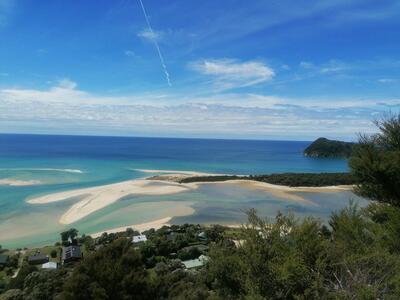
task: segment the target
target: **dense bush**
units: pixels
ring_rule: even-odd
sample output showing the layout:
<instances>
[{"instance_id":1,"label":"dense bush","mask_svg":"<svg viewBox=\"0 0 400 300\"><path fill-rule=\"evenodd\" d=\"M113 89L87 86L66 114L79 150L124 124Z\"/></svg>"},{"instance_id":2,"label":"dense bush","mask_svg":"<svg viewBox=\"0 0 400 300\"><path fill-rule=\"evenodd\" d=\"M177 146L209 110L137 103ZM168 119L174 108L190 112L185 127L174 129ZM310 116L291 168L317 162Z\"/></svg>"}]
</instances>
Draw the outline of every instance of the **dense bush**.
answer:
<instances>
[{"instance_id":1,"label":"dense bush","mask_svg":"<svg viewBox=\"0 0 400 300\"><path fill-rule=\"evenodd\" d=\"M146 269L140 252L133 249L129 240L121 238L115 241L108 246L103 248L84 259L82 263L75 269L72 275L67 281L61 295L61 299L73 299L77 300L100 299L125 299L130 295L138 299L153 299L155 291L153 284L150 279L149 273Z\"/></svg>"},{"instance_id":2,"label":"dense bush","mask_svg":"<svg viewBox=\"0 0 400 300\"><path fill-rule=\"evenodd\" d=\"M304 186L316 186L314 187L322 186L345 185L352 185L357 182L357 178L348 173L284 173L282 174L261 175L255 176L249 176L253 180L265 182L273 184L291 186L295 187Z\"/></svg>"},{"instance_id":3,"label":"dense bush","mask_svg":"<svg viewBox=\"0 0 400 300\"><path fill-rule=\"evenodd\" d=\"M345 185L352 185L357 183L357 177L356 177L349 173L283 173L281 174L258 175L242 176L226 176L222 175L218 176L198 176L186 178L181 180L180 183L199 182L217 182L221 181L246 179L264 182L272 184L296 187L303 186L313 186L317 187L322 186Z\"/></svg>"},{"instance_id":4,"label":"dense bush","mask_svg":"<svg viewBox=\"0 0 400 300\"><path fill-rule=\"evenodd\" d=\"M388 246L385 238L387 224L377 223L372 221L376 214L381 214L380 208L372 214L370 210L363 211L351 205L346 209L333 214L330 221L332 229L328 237L319 221L311 218L298 223L292 216L278 216L274 223L269 223L250 212L249 223L243 230L243 242L239 248L218 246L213 249L207 271L215 289L223 299L379 299L397 299L400 294L400 257L398 248ZM393 245L400 242L400 237L391 236ZM400 218L400 210L396 209L395 215Z\"/></svg>"},{"instance_id":5,"label":"dense bush","mask_svg":"<svg viewBox=\"0 0 400 300\"><path fill-rule=\"evenodd\" d=\"M359 145L355 148L354 153L349 162L351 170L354 176L358 178L359 183L356 190L361 196L398 206L400 206L400 115L392 116L376 123L380 132L371 136L361 136Z\"/></svg>"}]
</instances>

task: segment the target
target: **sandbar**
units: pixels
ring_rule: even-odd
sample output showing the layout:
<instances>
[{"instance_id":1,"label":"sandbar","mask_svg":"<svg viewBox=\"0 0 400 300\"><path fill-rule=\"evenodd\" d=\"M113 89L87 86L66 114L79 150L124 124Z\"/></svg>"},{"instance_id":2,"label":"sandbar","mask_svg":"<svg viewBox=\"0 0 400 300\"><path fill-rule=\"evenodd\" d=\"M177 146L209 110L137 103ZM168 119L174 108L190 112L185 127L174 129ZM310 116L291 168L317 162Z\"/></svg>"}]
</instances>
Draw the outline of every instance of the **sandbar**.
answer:
<instances>
[{"instance_id":1,"label":"sandbar","mask_svg":"<svg viewBox=\"0 0 400 300\"><path fill-rule=\"evenodd\" d=\"M41 184L41 182L36 180L23 180L9 179L5 178L7 179L0 179L0 185L17 186L28 186Z\"/></svg>"},{"instance_id":2,"label":"sandbar","mask_svg":"<svg viewBox=\"0 0 400 300\"><path fill-rule=\"evenodd\" d=\"M164 195L180 193L189 190L188 186L170 182L166 182L153 180L153 181L140 179L138 180L132 180L106 185L67 191L42 196L30 199L26 202L33 204L42 204L66 200L79 198L80 200L69 208L67 212L63 214L59 221L62 224L71 224L87 216L92 213L105 207L115 202L124 197L136 195ZM154 181L159 184L154 185Z\"/></svg>"},{"instance_id":3,"label":"sandbar","mask_svg":"<svg viewBox=\"0 0 400 300\"><path fill-rule=\"evenodd\" d=\"M262 190L268 192L277 197L285 200L289 200L313 206L318 206L318 204L306 199L303 196L293 193L298 192L306 192L327 193L352 190L352 186L343 185L339 186L308 187L292 187L272 184L264 182L242 179L238 179L236 180L231 180L216 182L196 182L187 184L187 186L197 187L200 184L226 184L237 185L242 186L246 188Z\"/></svg>"},{"instance_id":4,"label":"sandbar","mask_svg":"<svg viewBox=\"0 0 400 300\"><path fill-rule=\"evenodd\" d=\"M195 175L201 176L205 176L216 175L214 174L206 173L194 171L175 170L165 170L147 169L133 169L136 171L144 173L158 173L173 174L177 174L192 175L197 176Z\"/></svg>"},{"instance_id":5,"label":"sandbar","mask_svg":"<svg viewBox=\"0 0 400 300\"><path fill-rule=\"evenodd\" d=\"M164 195L180 193L196 189L202 184L237 185L247 188L256 189L268 192L278 198L285 200L294 201L305 205L316 206L319 205L310 200L306 199L301 195L295 194L295 192L313 192L326 193L351 190L352 186L305 187L291 187L244 179L231 180L216 182L206 182L178 183L182 178L196 176L209 176L214 174L203 173L187 171L161 170L148 170L136 169L146 173L165 173L165 175L141 179L130 180L117 183L56 193L33 198L27 201L32 204L42 204L66 200L79 199L76 203L71 206L61 217L58 221L62 224L71 224L115 202L124 197L138 195Z\"/></svg>"}]
</instances>

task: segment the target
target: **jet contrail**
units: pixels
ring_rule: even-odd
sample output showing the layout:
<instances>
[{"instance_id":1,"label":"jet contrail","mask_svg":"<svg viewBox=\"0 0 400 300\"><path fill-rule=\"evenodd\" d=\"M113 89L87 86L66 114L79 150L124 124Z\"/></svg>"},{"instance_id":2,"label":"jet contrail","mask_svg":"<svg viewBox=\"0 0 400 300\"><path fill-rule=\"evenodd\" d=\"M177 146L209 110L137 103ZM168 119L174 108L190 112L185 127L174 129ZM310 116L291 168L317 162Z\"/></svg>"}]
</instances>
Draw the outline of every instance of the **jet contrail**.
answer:
<instances>
[{"instance_id":1,"label":"jet contrail","mask_svg":"<svg viewBox=\"0 0 400 300\"><path fill-rule=\"evenodd\" d=\"M147 14L144 6L142 0L139 0L141 6L147 25L152 37L154 37L152 39L154 43L158 53L161 65L164 71L167 82L169 86L172 86L169 73L159 46L155 35L152 28Z\"/></svg>"}]
</instances>

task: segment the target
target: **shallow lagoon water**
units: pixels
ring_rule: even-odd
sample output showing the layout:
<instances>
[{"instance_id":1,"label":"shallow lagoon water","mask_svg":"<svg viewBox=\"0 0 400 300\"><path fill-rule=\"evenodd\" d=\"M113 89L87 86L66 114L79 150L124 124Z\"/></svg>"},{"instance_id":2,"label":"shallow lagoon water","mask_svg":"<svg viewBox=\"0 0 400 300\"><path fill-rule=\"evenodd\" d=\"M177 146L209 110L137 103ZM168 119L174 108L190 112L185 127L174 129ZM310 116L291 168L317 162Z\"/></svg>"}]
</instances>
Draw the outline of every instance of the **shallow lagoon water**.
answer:
<instances>
[{"instance_id":1,"label":"shallow lagoon water","mask_svg":"<svg viewBox=\"0 0 400 300\"><path fill-rule=\"evenodd\" d=\"M326 220L332 212L346 206L350 198L356 198L350 192L330 193L301 193L304 197L319 205L311 206L275 197L266 192L231 185L211 184L201 185L199 189L179 194L162 196L125 197L109 206L67 226L57 223L60 217L77 199L42 205L33 205L25 202L30 198L51 193L86 187L96 186L155 175L136 171L136 169L156 169L196 171L214 173L250 174L293 172L339 172L347 170L347 161L338 159L317 159L304 157L301 152L310 142L264 141L241 141L217 140L95 137L45 136L19 135L0 135L0 179L29 180L39 181L43 184L28 186L0 186L0 243L5 247L26 247L51 243L57 240L60 232L66 228L75 227L82 233L95 232L110 228L150 221L172 215L174 207L189 205L196 210L192 215L172 218L172 223L194 222L199 223L223 223L228 224L244 222L246 217L244 210L255 207L262 216L274 217L278 211L286 212L291 211L300 216L312 215ZM365 205L366 201L357 198L361 205Z\"/></svg>"}]
</instances>

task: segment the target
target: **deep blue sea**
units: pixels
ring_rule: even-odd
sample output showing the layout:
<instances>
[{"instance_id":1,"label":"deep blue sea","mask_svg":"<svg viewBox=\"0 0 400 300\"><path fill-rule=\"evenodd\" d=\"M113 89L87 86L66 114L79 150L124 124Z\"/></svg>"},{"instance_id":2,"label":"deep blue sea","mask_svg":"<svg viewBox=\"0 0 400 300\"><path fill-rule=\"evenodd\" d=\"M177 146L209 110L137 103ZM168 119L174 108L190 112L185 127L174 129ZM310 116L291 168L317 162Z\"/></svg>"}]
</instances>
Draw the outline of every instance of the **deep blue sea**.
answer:
<instances>
[{"instance_id":1,"label":"deep blue sea","mask_svg":"<svg viewBox=\"0 0 400 300\"><path fill-rule=\"evenodd\" d=\"M21 246L25 243L38 244L53 241L64 227L56 221L71 205L71 201L65 201L44 205L32 205L25 201L35 196L79 188L96 186L149 176L137 169L196 171L229 174L260 174L290 172L340 172L347 171L347 161L343 159L321 159L304 157L302 152L311 143L306 141L273 141L155 138L31 135L11 135L1 134L0 139L0 183L0 222L0 244L11 246ZM332 205L324 203L317 210L274 199L270 196L260 192L244 190L222 190L211 185L190 193L155 197L135 197L118 202L81 220L72 226L87 232L152 220L165 216L160 212L149 212L142 206L138 209L138 203L164 201L165 206L159 206L163 211L175 203L189 201L196 212L190 216L173 218L175 222L224 222L243 221L245 216L239 213L243 208L258 207L263 214L272 216L279 210L291 210L302 215L312 214L324 218L328 216L332 210L342 207L348 202L349 194L342 194L343 202L337 201L338 195L324 195L325 198L333 197ZM41 182L40 184L25 186L4 184L4 180ZM316 201L321 201L315 194L309 196ZM13 231L13 236L4 233Z\"/></svg>"},{"instance_id":2,"label":"deep blue sea","mask_svg":"<svg viewBox=\"0 0 400 300\"><path fill-rule=\"evenodd\" d=\"M162 138L101 137L87 136L18 135L17 135L0 135L0 163L2 168L33 167L44 168L44 166L62 168L90 168L93 163L105 166L109 163L117 167L120 161L125 166L116 173L120 173L126 169L126 161L133 167L148 169L180 169L222 173L251 174L282 172L339 172L347 170L347 161L342 159L320 159L303 157L302 152L311 143L307 141L274 141L240 140L192 139Z\"/></svg>"}]
</instances>

